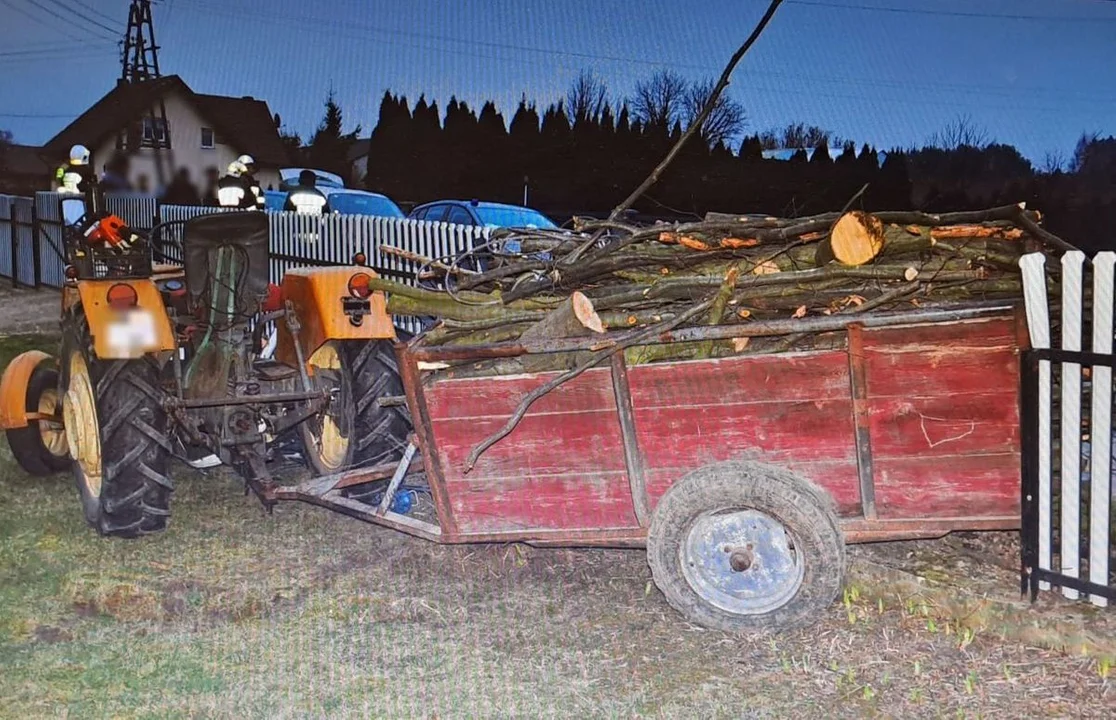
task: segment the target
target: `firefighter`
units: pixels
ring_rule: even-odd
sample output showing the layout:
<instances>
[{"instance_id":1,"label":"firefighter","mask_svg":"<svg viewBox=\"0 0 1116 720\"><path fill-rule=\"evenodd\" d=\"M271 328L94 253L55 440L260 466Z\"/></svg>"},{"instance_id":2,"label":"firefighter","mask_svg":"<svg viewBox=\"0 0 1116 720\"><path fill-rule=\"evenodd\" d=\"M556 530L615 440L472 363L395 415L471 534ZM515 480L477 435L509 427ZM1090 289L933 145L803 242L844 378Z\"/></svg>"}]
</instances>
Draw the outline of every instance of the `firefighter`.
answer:
<instances>
[{"instance_id":1,"label":"firefighter","mask_svg":"<svg viewBox=\"0 0 1116 720\"><path fill-rule=\"evenodd\" d=\"M327 198L321 191L316 188L316 174L310 170L301 170L298 185L291 189L284 204L283 210L302 214L315 215L319 216L330 211Z\"/></svg>"},{"instance_id":2,"label":"firefighter","mask_svg":"<svg viewBox=\"0 0 1116 720\"><path fill-rule=\"evenodd\" d=\"M246 177L249 168L239 158L228 165L228 174L219 180L217 186L218 203L222 207L250 210L261 209L257 201L251 185L251 180Z\"/></svg>"},{"instance_id":3,"label":"firefighter","mask_svg":"<svg viewBox=\"0 0 1116 720\"><path fill-rule=\"evenodd\" d=\"M255 159L251 156L246 154L241 156L236 160L245 167L246 171L244 177L249 188L254 196L257 209L264 210L266 200L263 191L255 177L256 169Z\"/></svg>"},{"instance_id":4,"label":"firefighter","mask_svg":"<svg viewBox=\"0 0 1116 720\"><path fill-rule=\"evenodd\" d=\"M68 162L56 170L57 191L61 193L76 194L83 194L88 188L88 182L93 176L89 165L90 159L90 151L84 145L74 145L70 150Z\"/></svg>"}]
</instances>

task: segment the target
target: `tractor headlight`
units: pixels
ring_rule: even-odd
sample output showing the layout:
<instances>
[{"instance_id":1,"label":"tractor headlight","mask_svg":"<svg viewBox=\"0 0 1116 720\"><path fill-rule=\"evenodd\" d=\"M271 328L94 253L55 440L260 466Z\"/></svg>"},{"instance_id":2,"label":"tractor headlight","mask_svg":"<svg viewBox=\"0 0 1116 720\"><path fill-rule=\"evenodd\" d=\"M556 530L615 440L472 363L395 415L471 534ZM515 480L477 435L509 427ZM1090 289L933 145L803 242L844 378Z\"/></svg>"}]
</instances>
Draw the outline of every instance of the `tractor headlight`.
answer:
<instances>
[{"instance_id":1,"label":"tractor headlight","mask_svg":"<svg viewBox=\"0 0 1116 720\"><path fill-rule=\"evenodd\" d=\"M158 343L154 314L144 309L140 308L121 312L107 324L107 343L115 354L127 357L137 357L154 348Z\"/></svg>"}]
</instances>

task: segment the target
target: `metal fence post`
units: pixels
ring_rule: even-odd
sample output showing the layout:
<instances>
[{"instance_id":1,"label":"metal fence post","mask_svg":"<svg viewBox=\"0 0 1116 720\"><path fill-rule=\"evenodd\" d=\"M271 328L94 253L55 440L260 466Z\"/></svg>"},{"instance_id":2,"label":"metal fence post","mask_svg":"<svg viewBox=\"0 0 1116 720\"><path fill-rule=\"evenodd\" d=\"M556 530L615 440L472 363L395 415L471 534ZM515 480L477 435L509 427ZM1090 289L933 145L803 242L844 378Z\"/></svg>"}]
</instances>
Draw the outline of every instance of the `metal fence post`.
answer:
<instances>
[{"instance_id":1,"label":"metal fence post","mask_svg":"<svg viewBox=\"0 0 1116 720\"><path fill-rule=\"evenodd\" d=\"M33 259L33 265L34 285L35 289L39 289L42 284L42 265L41 250L39 238L40 227L38 213L36 205L32 199L31 210L31 243Z\"/></svg>"},{"instance_id":2,"label":"metal fence post","mask_svg":"<svg viewBox=\"0 0 1116 720\"><path fill-rule=\"evenodd\" d=\"M12 285L13 289L19 288L18 253L19 238L18 235L18 221L16 217L16 204L14 200L9 200L9 222L11 230L10 235L12 275Z\"/></svg>"}]
</instances>

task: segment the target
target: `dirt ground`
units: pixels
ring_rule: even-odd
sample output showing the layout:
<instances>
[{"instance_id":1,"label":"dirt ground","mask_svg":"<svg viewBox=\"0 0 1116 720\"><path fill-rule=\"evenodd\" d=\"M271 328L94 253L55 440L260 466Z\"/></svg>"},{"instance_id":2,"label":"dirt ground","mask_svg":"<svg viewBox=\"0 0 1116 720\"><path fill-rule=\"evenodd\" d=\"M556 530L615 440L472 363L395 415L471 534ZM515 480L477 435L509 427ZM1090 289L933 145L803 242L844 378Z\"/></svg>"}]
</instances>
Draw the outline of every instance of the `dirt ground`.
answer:
<instances>
[{"instance_id":1,"label":"dirt ground","mask_svg":"<svg viewBox=\"0 0 1116 720\"><path fill-rule=\"evenodd\" d=\"M0 278L0 335L9 335L29 333L57 332L60 309L60 294L56 289L44 288L39 290L13 289L8 279Z\"/></svg>"},{"instance_id":2,"label":"dirt ground","mask_svg":"<svg viewBox=\"0 0 1116 720\"><path fill-rule=\"evenodd\" d=\"M136 541L102 540L84 524L71 478L28 479L0 442L0 717L534 718L1037 717L1105 718L1116 715L1114 612L1045 596L1033 606L1018 599L1015 540L1011 534L960 534L938 541L854 548L844 595L813 626L794 632L732 636L687 625L653 586L644 555L640 551L537 549L519 545L439 547L303 504L280 505L270 517L226 472L197 473L178 466L172 524L166 533ZM50 338L0 339L0 362L27 347L51 347Z\"/></svg>"}]
</instances>

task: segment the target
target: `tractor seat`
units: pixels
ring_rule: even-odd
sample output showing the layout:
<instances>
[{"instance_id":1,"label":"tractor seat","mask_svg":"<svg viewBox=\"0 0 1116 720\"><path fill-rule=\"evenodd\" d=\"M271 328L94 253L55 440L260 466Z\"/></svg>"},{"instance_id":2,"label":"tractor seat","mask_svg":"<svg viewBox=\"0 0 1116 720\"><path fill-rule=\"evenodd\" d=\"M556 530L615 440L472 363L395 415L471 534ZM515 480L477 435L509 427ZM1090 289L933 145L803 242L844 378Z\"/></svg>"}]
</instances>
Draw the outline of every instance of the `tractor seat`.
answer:
<instances>
[{"instance_id":1,"label":"tractor seat","mask_svg":"<svg viewBox=\"0 0 1116 720\"><path fill-rule=\"evenodd\" d=\"M256 304L267 295L269 274L269 218L264 212L231 212L198 216L187 221L183 227L182 243L187 289L192 302L198 302L202 296L214 292L213 279L220 274L222 286L237 285L235 292L239 299L237 306L243 308L248 304ZM228 268L217 257L234 258L235 264L232 274L228 278Z\"/></svg>"}]
</instances>

